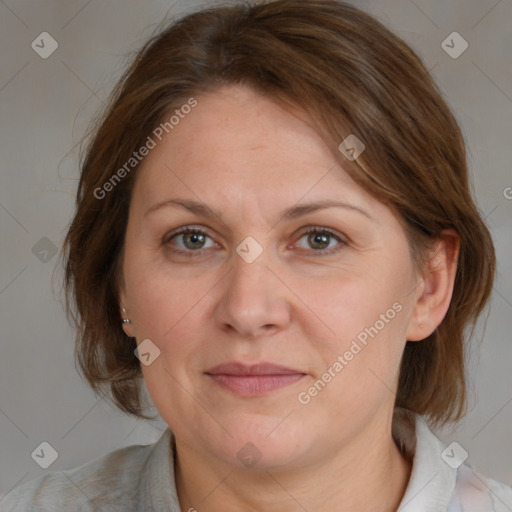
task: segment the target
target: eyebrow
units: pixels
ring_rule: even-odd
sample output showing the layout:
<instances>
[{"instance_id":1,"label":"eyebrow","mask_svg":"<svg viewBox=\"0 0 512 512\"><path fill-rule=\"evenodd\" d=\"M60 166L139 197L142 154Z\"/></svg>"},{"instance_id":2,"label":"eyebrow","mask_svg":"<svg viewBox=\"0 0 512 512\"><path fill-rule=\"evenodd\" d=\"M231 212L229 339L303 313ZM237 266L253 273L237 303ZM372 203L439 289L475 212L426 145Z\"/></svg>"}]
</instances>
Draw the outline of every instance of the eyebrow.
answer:
<instances>
[{"instance_id":1,"label":"eyebrow","mask_svg":"<svg viewBox=\"0 0 512 512\"><path fill-rule=\"evenodd\" d=\"M334 200L320 200L313 202L292 206L280 212L279 219L284 220L292 220L307 214L320 210L334 207L347 209L362 214L371 220L375 220L366 211L352 204ZM199 216L210 218L216 217L221 220L221 214L204 203L198 201L186 199L174 198L176 199L169 199L151 206L144 214L144 217L156 211L170 207L181 207Z\"/></svg>"}]
</instances>

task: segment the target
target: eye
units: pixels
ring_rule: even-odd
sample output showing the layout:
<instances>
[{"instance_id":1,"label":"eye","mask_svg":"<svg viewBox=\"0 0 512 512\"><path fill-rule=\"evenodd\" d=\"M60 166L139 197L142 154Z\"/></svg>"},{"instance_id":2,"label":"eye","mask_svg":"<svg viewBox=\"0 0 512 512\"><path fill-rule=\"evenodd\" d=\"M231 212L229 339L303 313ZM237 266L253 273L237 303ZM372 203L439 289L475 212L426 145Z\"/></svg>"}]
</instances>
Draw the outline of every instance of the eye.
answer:
<instances>
[{"instance_id":1,"label":"eye","mask_svg":"<svg viewBox=\"0 0 512 512\"><path fill-rule=\"evenodd\" d=\"M307 249L311 249L320 253L329 254L336 252L342 248L345 244L344 240L342 238L326 228L312 227L307 230L298 240L306 239L306 247L298 245L300 248Z\"/></svg>"},{"instance_id":2,"label":"eye","mask_svg":"<svg viewBox=\"0 0 512 512\"><path fill-rule=\"evenodd\" d=\"M178 248L178 252L197 252L203 249L207 249L211 247L215 247L216 245L206 232L200 229L188 227L183 227L179 231L169 234L166 238L166 244L174 245ZM210 245L207 245L208 238L210 241Z\"/></svg>"},{"instance_id":3,"label":"eye","mask_svg":"<svg viewBox=\"0 0 512 512\"><path fill-rule=\"evenodd\" d=\"M191 257L201 255L203 250L216 247L218 246L204 230L190 226L186 226L167 235L163 244L173 246L172 251L178 254ZM317 252L317 255L325 255L334 253L338 251L345 245L345 241L338 235L326 228L316 227L312 227L303 233L296 244L299 248ZM299 243L301 240L305 240L306 245Z\"/></svg>"}]
</instances>

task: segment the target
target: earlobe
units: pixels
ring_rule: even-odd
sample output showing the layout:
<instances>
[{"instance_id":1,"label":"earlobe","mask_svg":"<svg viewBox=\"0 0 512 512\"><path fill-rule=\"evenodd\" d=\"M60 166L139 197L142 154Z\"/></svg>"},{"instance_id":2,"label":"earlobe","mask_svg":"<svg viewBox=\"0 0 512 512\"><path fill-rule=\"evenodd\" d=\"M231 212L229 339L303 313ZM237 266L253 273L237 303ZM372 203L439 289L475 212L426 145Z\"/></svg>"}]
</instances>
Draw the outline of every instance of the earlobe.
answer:
<instances>
[{"instance_id":1,"label":"earlobe","mask_svg":"<svg viewBox=\"0 0 512 512\"><path fill-rule=\"evenodd\" d=\"M134 336L132 323L128 313L126 309L122 306L121 307L122 328L127 336L132 337Z\"/></svg>"},{"instance_id":2,"label":"earlobe","mask_svg":"<svg viewBox=\"0 0 512 512\"><path fill-rule=\"evenodd\" d=\"M420 341L431 335L443 320L448 310L452 297L455 280L460 243L460 238L454 230L444 230L435 242L431 258L427 264L427 268L417 295L414 311L408 327L407 336L407 341Z\"/></svg>"},{"instance_id":3,"label":"earlobe","mask_svg":"<svg viewBox=\"0 0 512 512\"><path fill-rule=\"evenodd\" d=\"M126 295L124 291L124 283L119 292L119 304L120 310L121 324L122 328L126 335L130 337L134 337L133 327L129 313L126 308L125 305L127 301L126 299Z\"/></svg>"}]
</instances>

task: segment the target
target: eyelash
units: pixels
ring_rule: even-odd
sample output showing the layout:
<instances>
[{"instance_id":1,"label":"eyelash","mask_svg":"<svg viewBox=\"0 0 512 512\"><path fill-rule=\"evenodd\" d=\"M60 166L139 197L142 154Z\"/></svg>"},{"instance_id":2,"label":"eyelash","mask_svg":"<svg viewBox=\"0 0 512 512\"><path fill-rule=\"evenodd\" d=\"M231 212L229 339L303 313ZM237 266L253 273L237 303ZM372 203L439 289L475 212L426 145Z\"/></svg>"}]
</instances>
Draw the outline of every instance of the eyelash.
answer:
<instances>
[{"instance_id":1,"label":"eyelash","mask_svg":"<svg viewBox=\"0 0 512 512\"><path fill-rule=\"evenodd\" d=\"M302 233L297 240L297 241L312 233L319 234L326 234L336 239L339 243L338 247L327 249L319 249L317 250L311 249L311 252L318 253L313 257L320 256L324 256L333 254L341 250L346 243L346 241L329 229L316 226L312 226ZM197 234L204 235L211 239L206 231L202 229L189 226L185 226L177 231L169 233L164 239L164 245L169 245L172 239L183 234ZM189 250L185 251L181 249L170 249L175 253L191 258L202 256L203 251L208 249Z\"/></svg>"}]
</instances>

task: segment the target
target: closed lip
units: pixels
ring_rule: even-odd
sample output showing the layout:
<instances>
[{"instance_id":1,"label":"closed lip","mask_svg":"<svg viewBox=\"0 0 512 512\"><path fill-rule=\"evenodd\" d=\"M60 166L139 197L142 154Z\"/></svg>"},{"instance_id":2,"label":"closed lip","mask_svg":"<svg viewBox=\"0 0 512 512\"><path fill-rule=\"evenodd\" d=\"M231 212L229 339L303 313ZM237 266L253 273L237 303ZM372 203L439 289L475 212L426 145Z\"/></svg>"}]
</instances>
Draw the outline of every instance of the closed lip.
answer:
<instances>
[{"instance_id":1,"label":"closed lip","mask_svg":"<svg viewBox=\"0 0 512 512\"><path fill-rule=\"evenodd\" d=\"M300 374L304 375L304 372L287 367L266 362L250 365L238 362L230 362L228 363L220 364L206 371L205 374L216 375L250 376L267 375L283 375Z\"/></svg>"}]
</instances>

